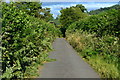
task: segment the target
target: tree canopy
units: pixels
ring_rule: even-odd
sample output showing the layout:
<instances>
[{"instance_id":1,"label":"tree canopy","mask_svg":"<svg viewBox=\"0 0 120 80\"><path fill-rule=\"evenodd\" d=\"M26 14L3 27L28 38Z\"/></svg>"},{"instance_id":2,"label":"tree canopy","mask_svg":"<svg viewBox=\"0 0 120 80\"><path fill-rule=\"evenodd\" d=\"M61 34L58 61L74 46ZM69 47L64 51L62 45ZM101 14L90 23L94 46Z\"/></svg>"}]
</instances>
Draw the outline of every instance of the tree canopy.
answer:
<instances>
[{"instance_id":1,"label":"tree canopy","mask_svg":"<svg viewBox=\"0 0 120 80\"><path fill-rule=\"evenodd\" d=\"M54 19L53 18L52 14L50 12L50 8L42 8L42 3L38 2L15 2L13 5L13 6L27 13L28 15L33 16L37 18L43 19L47 21ZM12 6L12 5L11 5L11 6Z\"/></svg>"},{"instance_id":2,"label":"tree canopy","mask_svg":"<svg viewBox=\"0 0 120 80\"><path fill-rule=\"evenodd\" d=\"M87 9L83 6L81 5L75 5L77 6L73 6L69 8L62 9L60 12L61 12L60 19L61 24L66 28L72 23L81 19L85 18L87 15L87 14L83 12Z\"/></svg>"}]
</instances>

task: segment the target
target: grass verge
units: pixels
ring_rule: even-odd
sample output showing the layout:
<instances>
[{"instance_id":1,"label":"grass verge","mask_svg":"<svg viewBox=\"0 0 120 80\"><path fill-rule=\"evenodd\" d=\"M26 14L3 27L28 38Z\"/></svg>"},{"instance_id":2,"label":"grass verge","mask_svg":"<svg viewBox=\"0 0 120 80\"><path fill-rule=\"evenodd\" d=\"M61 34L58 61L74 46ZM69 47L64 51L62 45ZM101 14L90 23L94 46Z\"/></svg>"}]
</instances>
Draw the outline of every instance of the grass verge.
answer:
<instances>
[{"instance_id":1,"label":"grass verge","mask_svg":"<svg viewBox=\"0 0 120 80\"><path fill-rule=\"evenodd\" d=\"M119 67L120 63L119 60L120 62L119 58L120 54L120 44L118 44L119 40L117 37L107 35L102 37L96 37L95 34L91 34L87 32L85 32L78 30L80 31L72 32L68 32L67 30L66 35L67 35L66 38L67 40L80 55L85 61L89 63L92 67L93 68L96 70L101 77L102 78L110 78L114 79L116 78L120 78L120 71Z\"/></svg>"}]
</instances>

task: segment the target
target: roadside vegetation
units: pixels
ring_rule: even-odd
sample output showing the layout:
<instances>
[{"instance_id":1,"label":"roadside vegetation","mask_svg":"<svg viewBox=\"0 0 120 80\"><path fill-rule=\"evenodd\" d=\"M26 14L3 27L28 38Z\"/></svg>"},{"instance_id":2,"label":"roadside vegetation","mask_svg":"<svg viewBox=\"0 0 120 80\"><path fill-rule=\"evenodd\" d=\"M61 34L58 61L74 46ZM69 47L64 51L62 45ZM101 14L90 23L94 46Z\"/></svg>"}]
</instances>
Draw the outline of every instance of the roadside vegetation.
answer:
<instances>
[{"instance_id":1,"label":"roadside vegetation","mask_svg":"<svg viewBox=\"0 0 120 80\"><path fill-rule=\"evenodd\" d=\"M116 78L120 78L120 40L120 12L118 8L120 5L116 5L112 7L109 7L109 10L102 8L102 12L101 9L99 9L91 12L87 12L83 11L81 14L77 15L71 15L71 13L76 13L81 12L83 8L80 7L81 10L73 9L76 11L68 11L68 9L72 9L70 8L72 7L61 10L60 22L64 22L63 26L64 27L66 28L66 32L65 33L67 41L71 44L81 57L86 61L98 72L102 79L103 78L112 78L112 79ZM83 17L81 17L76 20L73 19L76 18L76 16L81 16L83 15ZM98 13L96 15L96 11L100 13ZM95 15L89 15L90 14L94 13L93 14ZM65 17L66 13L68 13L67 16L66 15ZM65 23L68 25L67 27L65 24ZM86 15L88 16L84 16L84 15ZM64 14L63 12L64 10ZM116 8L113 8L114 7ZM68 12L65 12L66 11Z\"/></svg>"},{"instance_id":2,"label":"roadside vegetation","mask_svg":"<svg viewBox=\"0 0 120 80\"><path fill-rule=\"evenodd\" d=\"M49 61L48 54L52 49L51 44L55 38L59 36L60 35L60 31L52 24L49 23L49 22L52 18L52 17L49 11L50 11L49 9L45 9L41 7L41 3L35 2L12 2L8 3L2 2L2 43L2 74L3 72L2 78L15 78L13 79L20 78L29 78L37 76L37 72L40 65L45 61ZM41 14L38 13L43 13Z\"/></svg>"},{"instance_id":3,"label":"roadside vegetation","mask_svg":"<svg viewBox=\"0 0 120 80\"><path fill-rule=\"evenodd\" d=\"M119 61L120 51L120 44L118 44L119 40L119 38L113 36L107 35L100 37L96 37L96 34L86 32L82 30L78 30L74 32L70 32L68 30L66 33L67 37L66 38L68 42L72 45L75 50L77 50L78 54L80 54L80 56L92 66L98 73L101 77L102 78L120 78L119 76L120 74L119 75L120 67L119 69L120 63L119 64L120 59Z\"/></svg>"},{"instance_id":4,"label":"roadside vegetation","mask_svg":"<svg viewBox=\"0 0 120 80\"><path fill-rule=\"evenodd\" d=\"M9 2L11 3L0 2L1 5L2 3L2 17L0 20L2 23L2 31L1 35L2 39L2 47L1 45L2 53L2 73L3 73L1 77L5 79L8 78L12 79L23 78L35 78L39 76L37 72L39 68L40 65L47 61L51 61L53 60L48 58L49 52L52 51L51 43L53 42L55 38L63 36L74 48L82 58L86 61L98 72L102 79L103 78L120 78L120 24L120 5L115 5L111 7L105 8L103 8L89 12L87 10L82 4L77 4L79 5L68 7L70 8L65 8L60 11L62 13L55 20L50 12L50 8L42 8L42 3L36 2Z\"/></svg>"}]
</instances>

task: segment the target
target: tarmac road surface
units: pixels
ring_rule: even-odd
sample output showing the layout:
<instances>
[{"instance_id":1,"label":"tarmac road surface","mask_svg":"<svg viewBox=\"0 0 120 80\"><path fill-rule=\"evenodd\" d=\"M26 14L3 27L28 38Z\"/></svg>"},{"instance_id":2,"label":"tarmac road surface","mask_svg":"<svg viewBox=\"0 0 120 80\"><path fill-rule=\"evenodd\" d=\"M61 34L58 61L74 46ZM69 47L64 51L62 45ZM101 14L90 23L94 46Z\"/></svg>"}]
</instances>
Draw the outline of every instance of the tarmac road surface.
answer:
<instances>
[{"instance_id":1,"label":"tarmac road surface","mask_svg":"<svg viewBox=\"0 0 120 80\"><path fill-rule=\"evenodd\" d=\"M54 41L53 45L54 51L53 51L49 53L49 57L53 59L55 59L57 60L52 62L46 63L45 63L40 73L40 78L99 78L99 75L91 68L89 64L88 64L84 61L82 59L72 47L64 38L58 38Z\"/></svg>"}]
</instances>

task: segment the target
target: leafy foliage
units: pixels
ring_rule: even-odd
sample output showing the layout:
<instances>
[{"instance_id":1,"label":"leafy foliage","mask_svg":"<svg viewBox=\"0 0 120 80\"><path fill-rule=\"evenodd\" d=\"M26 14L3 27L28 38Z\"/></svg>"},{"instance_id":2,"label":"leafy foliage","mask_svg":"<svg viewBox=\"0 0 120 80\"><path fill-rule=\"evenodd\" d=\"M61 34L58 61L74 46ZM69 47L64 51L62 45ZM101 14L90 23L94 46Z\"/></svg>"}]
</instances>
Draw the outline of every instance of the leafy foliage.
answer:
<instances>
[{"instance_id":1,"label":"leafy foliage","mask_svg":"<svg viewBox=\"0 0 120 80\"><path fill-rule=\"evenodd\" d=\"M102 36L107 34L119 36L120 34L120 23L117 21L119 21L118 16L118 12L119 14L118 10L113 10L115 9L111 10L110 10L97 15L92 15L80 21L78 21L70 25L68 29L70 30L81 29L85 31L85 30L88 31L92 32L96 32L97 37L98 36Z\"/></svg>"},{"instance_id":2,"label":"leafy foliage","mask_svg":"<svg viewBox=\"0 0 120 80\"><path fill-rule=\"evenodd\" d=\"M59 20L62 26L61 29L61 33L62 31L64 38L65 36L66 29L69 27L67 26L69 26L76 21L78 21L86 17L87 15L87 14L83 12L87 10L86 9L84 6L78 4L78 5L70 7L71 8L66 8L61 10L61 12L60 10L61 14L59 18Z\"/></svg>"},{"instance_id":3,"label":"leafy foliage","mask_svg":"<svg viewBox=\"0 0 120 80\"><path fill-rule=\"evenodd\" d=\"M118 9L112 9L102 12L102 10L99 14L95 15L89 15L89 16L85 18L75 22L70 25L67 29L66 34L66 38L69 42L78 52L83 58L85 60L100 74L102 78L110 78L114 80L114 78L120 78L120 57L120 21L120 10Z\"/></svg>"},{"instance_id":4,"label":"leafy foliage","mask_svg":"<svg viewBox=\"0 0 120 80\"><path fill-rule=\"evenodd\" d=\"M93 33L95 34L92 33L92 34L85 31L79 30L74 31L76 32L67 31L66 33L66 37L69 42L77 51L82 57L84 59L90 64L91 64L91 65L101 76L101 78L112 78L112 79L116 78L120 78L119 73L120 75L120 64L119 60L120 62L119 56L120 58L120 49L119 38L114 36L106 35L107 36L98 37L94 36L97 34Z\"/></svg>"},{"instance_id":5,"label":"leafy foliage","mask_svg":"<svg viewBox=\"0 0 120 80\"><path fill-rule=\"evenodd\" d=\"M76 7L80 8L82 12L87 12L87 10L82 4L78 4L74 7Z\"/></svg>"},{"instance_id":6,"label":"leafy foliage","mask_svg":"<svg viewBox=\"0 0 120 80\"><path fill-rule=\"evenodd\" d=\"M80 6L81 7L80 5L77 5L75 8L74 6L69 8L63 9L59 12L61 12L60 18L60 22L63 26L67 28L70 24L81 19L82 19L88 15L82 12L83 11L85 10L83 9L81 10ZM85 8L83 6L82 6L82 8Z\"/></svg>"},{"instance_id":7,"label":"leafy foliage","mask_svg":"<svg viewBox=\"0 0 120 80\"><path fill-rule=\"evenodd\" d=\"M1 77L6 78L21 78L25 77L25 74L33 63L40 63L46 60L47 56L47 52L51 50L51 43L60 33L58 29L56 29L54 25L35 17L30 15L30 14L28 15L29 12L24 11L26 7L22 6L19 8L24 8L22 9L16 8L16 3L10 2L12 3L2 3L2 54L2 60L3 76ZM22 4L24 3L19 3ZM33 12L34 14L34 9ZM32 8L31 6L30 8ZM31 4L32 6L32 3Z\"/></svg>"},{"instance_id":8,"label":"leafy foliage","mask_svg":"<svg viewBox=\"0 0 120 80\"><path fill-rule=\"evenodd\" d=\"M96 10L93 10L88 13L91 15L95 15L105 11L111 10L112 9L119 10L120 6L119 4L115 4L117 5L114 5L110 7L101 8Z\"/></svg>"},{"instance_id":9,"label":"leafy foliage","mask_svg":"<svg viewBox=\"0 0 120 80\"><path fill-rule=\"evenodd\" d=\"M27 13L28 15L33 16L37 18L44 19L44 20L49 21L53 19L53 17L51 13L50 12L50 8L44 8L40 7L42 6L42 3L36 2L16 2L12 5L15 7L18 9L19 9Z\"/></svg>"}]
</instances>

